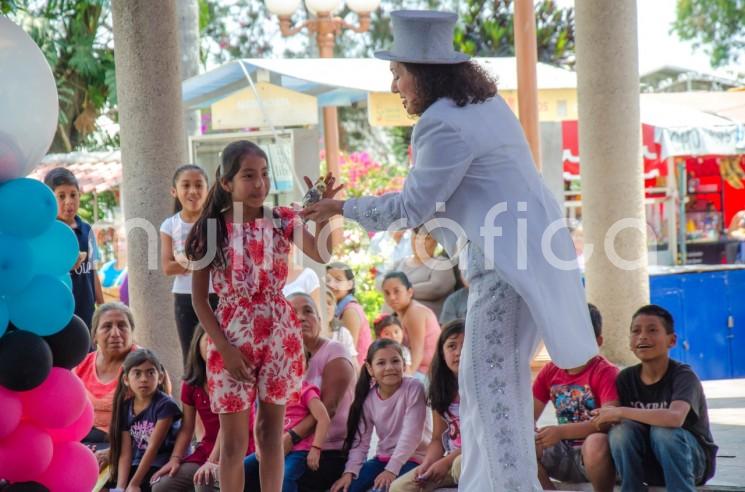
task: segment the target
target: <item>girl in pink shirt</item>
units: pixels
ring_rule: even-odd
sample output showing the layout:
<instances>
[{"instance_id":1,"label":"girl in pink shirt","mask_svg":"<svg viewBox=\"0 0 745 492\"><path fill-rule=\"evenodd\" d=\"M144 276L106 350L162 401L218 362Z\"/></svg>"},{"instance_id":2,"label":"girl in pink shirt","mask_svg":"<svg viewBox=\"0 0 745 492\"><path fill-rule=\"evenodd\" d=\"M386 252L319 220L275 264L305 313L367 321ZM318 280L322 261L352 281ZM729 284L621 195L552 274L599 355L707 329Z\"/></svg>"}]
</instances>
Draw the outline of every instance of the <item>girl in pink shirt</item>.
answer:
<instances>
[{"instance_id":1,"label":"girl in pink shirt","mask_svg":"<svg viewBox=\"0 0 745 492\"><path fill-rule=\"evenodd\" d=\"M459 407L458 378L460 355L464 340L465 324L464 319L456 319L445 325L438 340L436 356L432 360L430 376L431 382L428 392L428 400L434 414L433 438L427 450L426 456L420 466L395 480L390 488L390 492L429 492L442 488L457 487L461 470L461 441Z\"/></svg>"},{"instance_id":2,"label":"girl in pink shirt","mask_svg":"<svg viewBox=\"0 0 745 492\"><path fill-rule=\"evenodd\" d=\"M326 439L330 423L330 417L320 398L320 391L318 387L303 380L300 392L292 396L286 405L284 423L284 431L288 432L308 415L312 415L316 422L315 432L295 443L285 456L282 492L296 492L298 488L298 481L307 469L318 470L320 461L321 451ZM245 490L260 490L259 469L259 457L254 453L244 459L245 481Z\"/></svg>"},{"instance_id":3,"label":"girl in pink shirt","mask_svg":"<svg viewBox=\"0 0 745 492\"><path fill-rule=\"evenodd\" d=\"M218 492L219 454L218 434L220 428L218 415L211 410L207 385L206 367L207 345L207 337L203 327L198 324L188 350L186 370L181 388L181 397L183 412L183 420L169 461L156 472L152 479L152 492ZM194 437L197 414L202 421L204 428L204 434L193 450L189 448Z\"/></svg>"},{"instance_id":4,"label":"girl in pink shirt","mask_svg":"<svg viewBox=\"0 0 745 492\"><path fill-rule=\"evenodd\" d=\"M387 339L379 339L370 346L355 389L355 398L349 414L347 435L344 448L349 453L344 474L331 488L331 492L364 492L371 488L382 491L387 490L397 477L415 468L424 459L431 434L431 428L427 418L426 400L423 384L416 379L404 377L404 365L401 347L397 342ZM375 457L365 462L374 429L379 439Z\"/></svg>"}]
</instances>

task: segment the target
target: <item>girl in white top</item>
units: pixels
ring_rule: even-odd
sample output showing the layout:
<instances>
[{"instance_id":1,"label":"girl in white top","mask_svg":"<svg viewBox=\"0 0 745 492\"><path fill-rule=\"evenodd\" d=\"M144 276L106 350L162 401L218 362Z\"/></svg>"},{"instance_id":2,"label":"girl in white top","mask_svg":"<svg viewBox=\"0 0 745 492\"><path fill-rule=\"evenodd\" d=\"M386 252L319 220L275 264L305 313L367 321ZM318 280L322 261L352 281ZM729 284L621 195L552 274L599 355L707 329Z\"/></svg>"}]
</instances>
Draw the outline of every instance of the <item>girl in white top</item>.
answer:
<instances>
[{"instance_id":1,"label":"girl in white top","mask_svg":"<svg viewBox=\"0 0 745 492\"><path fill-rule=\"evenodd\" d=\"M194 223L200 215L206 199L208 180L205 171L198 165L188 164L179 167L174 174L172 183L171 194L175 200L175 214L164 220L160 227L161 249L161 261L164 274L174 277L173 287L175 316L184 365L188 354L190 345L198 319L193 309L191 297L192 276L184 251L185 241ZM217 304L217 298L210 285L211 301L214 310Z\"/></svg>"},{"instance_id":2,"label":"girl in white top","mask_svg":"<svg viewBox=\"0 0 745 492\"><path fill-rule=\"evenodd\" d=\"M335 317L335 313L337 305L336 297L333 291L327 287L325 290L326 319L328 320L328 331L323 335L342 344L356 363L358 354L353 337L348 329L342 325L341 321Z\"/></svg>"}]
</instances>

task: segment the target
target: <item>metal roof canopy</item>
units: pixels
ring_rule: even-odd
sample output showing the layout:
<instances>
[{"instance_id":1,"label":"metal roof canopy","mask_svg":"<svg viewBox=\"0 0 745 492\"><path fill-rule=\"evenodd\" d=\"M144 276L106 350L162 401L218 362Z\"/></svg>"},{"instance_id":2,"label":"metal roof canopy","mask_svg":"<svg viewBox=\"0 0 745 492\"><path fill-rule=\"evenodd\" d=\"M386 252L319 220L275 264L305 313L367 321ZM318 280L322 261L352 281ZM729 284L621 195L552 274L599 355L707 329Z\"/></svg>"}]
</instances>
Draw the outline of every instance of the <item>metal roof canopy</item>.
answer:
<instances>
[{"instance_id":1,"label":"metal roof canopy","mask_svg":"<svg viewBox=\"0 0 745 492\"><path fill-rule=\"evenodd\" d=\"M317 97L319 106L345 106L366 100L368 92L390 92L391 78L388 61L362 58L345 59L337 58L304 58L300 59L247 59L231 61L217 68L184 81L182 87L184 104L189 109L204 108L234 92L249 86L243 68L254 78L257 70L266 70L270 75L272 82L283 87ZM499 90L517 90L515 57L496 58L473 58L496 78ZM537 63L538 89L576 89L576 76L574 72L542 63Z\"/></svg>"}]
</instances>

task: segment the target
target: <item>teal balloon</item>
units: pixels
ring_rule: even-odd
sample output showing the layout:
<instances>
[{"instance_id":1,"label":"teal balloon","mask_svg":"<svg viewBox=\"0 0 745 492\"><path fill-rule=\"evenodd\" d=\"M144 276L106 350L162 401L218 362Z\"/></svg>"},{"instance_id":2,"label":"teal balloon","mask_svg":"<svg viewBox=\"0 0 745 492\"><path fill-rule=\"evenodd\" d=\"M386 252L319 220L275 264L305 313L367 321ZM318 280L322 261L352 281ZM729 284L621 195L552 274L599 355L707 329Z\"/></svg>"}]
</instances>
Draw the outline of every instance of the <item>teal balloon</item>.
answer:
<instances>
[{"instance_id":1,"label":"teal balloon","mask_svg":"<svg viewBox=\"0 0 745 492\"><path fill-rule=\"evenodd\" d=\"M7 298L9 309L10 321L17 327L22 330L28 331L40 336L49 336L63 329L71 320L74 310L74 298L72 293L62 281L55 277L47 275L36 275L23 291Z\"/></svg>"},{"instance_id":2,"label":"teal balloon","mask_svg":"<svg viewBox=\"0 0 745 492\"><path fill-rule=\"evenodd\" d=\"M4 299L0 298L0 337L3 336L7 328L9 320L9 314L7 304Z\"/></svg>"},{"instance_id":3,"label":"teal balloon","mask_svg":"<svg viewBox=\"0 0 745 492\"><path fill-rule=\"evenodd\" d=\"M72 291L72 282L71 277L69 273L66 273L58 277L63 283L65 285Z\"/></svg>"},{"instance_id":4,"label":"teal balloon","mask_svg":"<svg viewBox=\"0 0 745 492\"><path fill-rule=\"evenodd\" d=\"M32 253L29 241L5 234L0 234L0 295L13 294L22 291L30 282L33 276L33 272L31 267Z\"/></svg>"},{"instance_id":5,"label":"teal balloon","mask_svg":"<svg viewBox=\"0 0 745 492\"><path fill-rule=\"evenodd\" d=\"M0 209L2 213L0 217L0 232L23 238L29 238L39 235L51 226L55 221L57 214L57 204L56 199L50 188L40 181L28 178L19 178L0 184Z\"/></svg>"},{"instance_id":6,"label":"teal balloon","mask_svg":"<svg viewBox=\"0 0 745 492\"><path fill-rule=\"evenodd\" d=\"M58 276L69 272L77 260L79 252L79 245L76 235L70 227L60 221L56 221L46 230L29 241L33 257L33 274L47 274Z\"/></svg>"}]
</instances>

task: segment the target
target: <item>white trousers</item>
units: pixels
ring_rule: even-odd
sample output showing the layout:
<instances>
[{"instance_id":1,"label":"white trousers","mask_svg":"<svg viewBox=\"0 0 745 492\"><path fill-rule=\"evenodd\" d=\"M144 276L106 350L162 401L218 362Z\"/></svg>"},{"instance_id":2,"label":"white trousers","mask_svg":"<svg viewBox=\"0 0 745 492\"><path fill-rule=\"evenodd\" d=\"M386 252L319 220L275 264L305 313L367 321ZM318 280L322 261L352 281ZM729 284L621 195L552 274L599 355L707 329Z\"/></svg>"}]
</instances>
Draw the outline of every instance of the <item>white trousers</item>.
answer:
<instances>
[{"instance_id":1,"label":"white trousers","mask_svg":"<svg viewBox=\"0 0 745 492\"><path fill-rule=\"evenodd\" d=\"M462 435L462 470L457 490L468 492L486 492L541 491L536 464L530 367L530 362L538 341L538 334L521 329L520 317L528 315L527 306L510 285L501 280L496 271L483 271L483 257L471 246L469 257L469 293L465 340L460 360L459 376L461 431Z\"/></svg>"}]
</instances>

